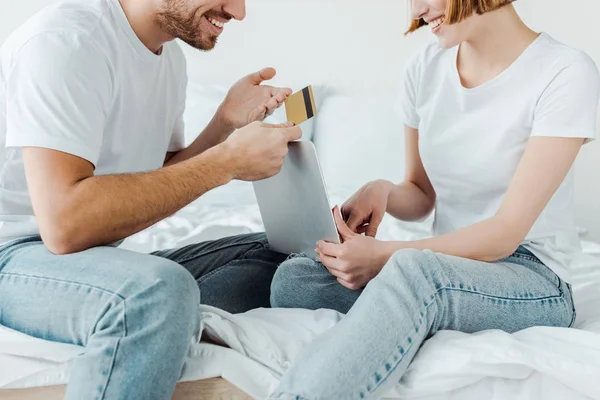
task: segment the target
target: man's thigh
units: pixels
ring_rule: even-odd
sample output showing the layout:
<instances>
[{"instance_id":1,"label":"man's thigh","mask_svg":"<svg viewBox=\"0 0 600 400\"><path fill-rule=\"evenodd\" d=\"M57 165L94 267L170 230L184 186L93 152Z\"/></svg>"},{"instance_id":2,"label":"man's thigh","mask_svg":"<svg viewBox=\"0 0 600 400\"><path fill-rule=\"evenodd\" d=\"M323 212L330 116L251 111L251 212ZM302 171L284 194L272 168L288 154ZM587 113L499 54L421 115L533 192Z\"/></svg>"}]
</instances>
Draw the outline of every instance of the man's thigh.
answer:
<instances>
[{"instance_id":1,"label":"man's thigh","mask_svg":"<svg viewBox=\"0 0 600 400\"><path fill-rule=\"evenodd\" d=\"M287 259L286 255L270 250L265 233L254 233L228 237L186 246L181 248L154 252L152 255L165 258L184 266L194 276L196 280L201 281L215 271L229 264L245 260L252 264L267 266L275 271L276 267Z\"/></svg>"},{"instance_id":2,"label":"man's thigh","mask_svg":"<svg viewBox=\"0 0 600 400\"><path fill-rule=\"evenodd\" d=\"M0 324L19 331L43 339L85 345L97 322L106 311L131 295L161 279L161 276L188 274L182 267L173 262L156 257L111 247L98 247L74 254L57 256L48 251L38 237L20 241L7 247L0 248Z\"/></svg>"},{"instance_id":3,"label":"man's thigh","mask_svg":"<svg viewBox=\"0 0 600 400\"><path fill-rule=\"evenodd\" d=\"M270 307L270 285L278 266L286 259L287 255L271 251L264 233L251 234L235 236L188 246L178 249L155 252L153 255L169 259L185 267L196 278L201 294L201 303L223 309L232 313L241 313L252 309Z\"/></svg>"}]
</instances>

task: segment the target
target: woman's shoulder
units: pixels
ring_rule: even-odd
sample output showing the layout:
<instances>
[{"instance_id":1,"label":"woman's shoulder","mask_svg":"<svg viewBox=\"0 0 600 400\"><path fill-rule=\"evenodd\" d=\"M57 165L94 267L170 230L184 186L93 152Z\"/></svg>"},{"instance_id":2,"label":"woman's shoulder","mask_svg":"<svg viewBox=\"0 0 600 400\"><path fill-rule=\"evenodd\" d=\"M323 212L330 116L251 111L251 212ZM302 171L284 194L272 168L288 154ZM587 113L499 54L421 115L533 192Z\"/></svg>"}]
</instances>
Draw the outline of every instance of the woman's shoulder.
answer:
<instances>
[{"instance_id":1,"label":"woman's shoulder","mask_svg":"<svg viewBox=\"0 0 600 400\"><path fill-rule=\"evenodd\" d=\"M541 71L545 71L549 74L551 79L566 71L571 75L575 76L580 75L581 79L593 77L595 79L600 75L598 68L594 60L585 52L558 41L548 34L542 32L534 49L532 60L529 64L531 68L538 69Z\"/></svg>"}]
</instances>

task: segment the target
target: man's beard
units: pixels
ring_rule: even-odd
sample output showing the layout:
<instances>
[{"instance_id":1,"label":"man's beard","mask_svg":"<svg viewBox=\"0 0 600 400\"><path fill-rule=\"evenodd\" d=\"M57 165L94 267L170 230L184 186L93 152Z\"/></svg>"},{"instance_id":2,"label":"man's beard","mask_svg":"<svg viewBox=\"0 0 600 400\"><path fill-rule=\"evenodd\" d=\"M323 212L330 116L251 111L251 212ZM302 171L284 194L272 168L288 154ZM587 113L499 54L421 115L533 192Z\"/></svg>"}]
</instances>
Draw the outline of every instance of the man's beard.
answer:
<instances>
[{"instance_id":1,"label":"man's beard","mask_svg":"<svg viewBox=\"0 0 600 400\"><path fill-rule=\"evenodd\" d=\"M202 22L201 19L205 17L199 14L199 9L188 11L185 6L186 0L166 0L164 7L156 16L156 20L159 25L165 32L174 37L178 38L193 47L200 50L209 51L213 49L217 43L217 36L211 33L203 32L201 26Z\"/></svg>"}]
</instances>

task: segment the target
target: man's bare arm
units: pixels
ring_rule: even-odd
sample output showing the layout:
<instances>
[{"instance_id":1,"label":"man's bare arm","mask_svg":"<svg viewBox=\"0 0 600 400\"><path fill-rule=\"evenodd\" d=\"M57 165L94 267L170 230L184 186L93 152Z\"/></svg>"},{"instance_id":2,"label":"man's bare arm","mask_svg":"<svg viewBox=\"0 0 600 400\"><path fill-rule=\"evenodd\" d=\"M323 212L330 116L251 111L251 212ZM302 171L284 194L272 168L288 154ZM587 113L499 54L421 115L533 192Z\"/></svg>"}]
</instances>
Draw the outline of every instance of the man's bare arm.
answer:
<instances>
[{"instance_id":1,"label":"man's bare arm","mask_svg":"<svg viewBox=\"0 0 600 400\"><path fill-rule=\"evenodd\" d=\"M69 154L42 148L23 148L28 185L43 241L50 250L57 254L75 253L91 247L113 243L140 231L169 216L211 189L227 183L233 178L226 165L227 157L221 149L216 149L201 156L154 172L118 175L94 176L94 166L87 161Z\"/></svg>"},{"instance_id":2,"label":"man's bare arm","mask_svg":"<svg viewBox=\"0 0 600 400\"><path fill-rule=\"evenodd\" d=\"M49 250L57 254L66 254L82 251L92 247L114 243L140 231L171 215L213 188L223 185L234 179L255 181L275 175L280 169L287 151L288 142L302 137L299 127L273 126L256 123L239 130L224 143L188 160L151 172L133 174L94 176L94 166L86 160L66 153L43 148L29 147L23 149L26 175L34 210L42 238Z\"/></svg>"},{"instance_id":3,"label":"man's bare arm","mask_svg":"<svg viewBox=\"0 0 600 400\"><path fill-rule=\"evenodd\" d=\"M164 166L170 166L189 159L203 153L209 149L220 144L228 138L235 129L226 124L220 117L218 113L204 130L194 141L190 146L178 152L171 152L167 154L165 161Z\"/></svg>"}]
</instances>

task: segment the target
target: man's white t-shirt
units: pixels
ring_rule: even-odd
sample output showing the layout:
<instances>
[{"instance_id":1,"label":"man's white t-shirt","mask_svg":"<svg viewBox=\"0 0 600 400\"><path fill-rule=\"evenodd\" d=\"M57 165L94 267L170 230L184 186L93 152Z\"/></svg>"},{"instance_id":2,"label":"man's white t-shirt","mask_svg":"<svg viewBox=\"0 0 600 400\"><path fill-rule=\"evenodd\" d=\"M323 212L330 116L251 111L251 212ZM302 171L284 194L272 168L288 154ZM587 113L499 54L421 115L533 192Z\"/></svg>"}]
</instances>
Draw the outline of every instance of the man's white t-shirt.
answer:
<instances>
[{"instance_id":1,"label":"man's white t-shirt","mask_svg":"<svg viewBox=\"0 0 600 400\"><path fill-rule=\"evenodd\" d=\"M0 50L0 244L22 237L39 233L26 183L21 147L39 147L57 150L83 158L93 164L97 175L144 172L158 169L162 166L167 152L180 150L184 147L183 114L185 103L186 70L185 57L174 41L164 46L160 55L154 54L145 47L132 29L118 0L82 0L63 2L45 9L29 20L8 39Z\"/></svg>"},{"instance_id":2,"label":"man's white t-shirt","mask_svg":"<svg viewBox=\"0 0 600 400\"><path fill-rule=\"evenodd\" d=\"M543 32L506 71L479 87L468 89L462 85L457 68L458 47L441 50L437 44L432 44L414 58L407 67L399 109L407 126L418 129L420 153L424 167L435 189L437 196L433 234L442 235L493 217L498 211L526 148L529 137L538 136L584 138L592 140L595 136L600 88L600 77L597 67L591 58L584 53L560 43ZM581 251L574 215L574 179L571 171L524 240L523 245L563 279L569 282L570 278L568 271L571 260Z\"/></svg>"}]
</instances>

